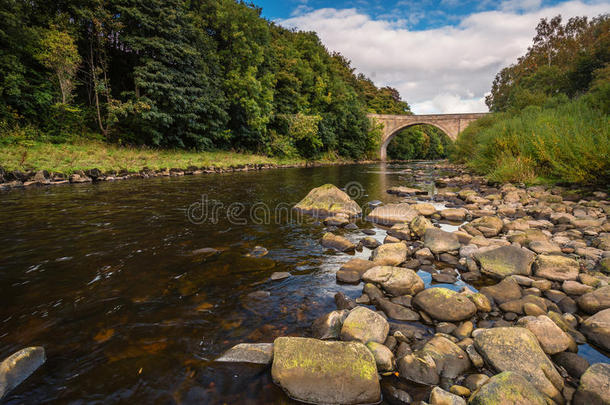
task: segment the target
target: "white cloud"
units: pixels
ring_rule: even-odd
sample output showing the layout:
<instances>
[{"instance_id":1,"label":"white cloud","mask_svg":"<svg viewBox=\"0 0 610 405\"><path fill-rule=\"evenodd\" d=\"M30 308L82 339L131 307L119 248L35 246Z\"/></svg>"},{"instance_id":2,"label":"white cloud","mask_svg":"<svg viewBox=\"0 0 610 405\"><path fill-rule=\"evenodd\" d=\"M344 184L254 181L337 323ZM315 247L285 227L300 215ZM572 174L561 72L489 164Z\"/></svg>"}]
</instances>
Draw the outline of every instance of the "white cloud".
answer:
<instances>
[{"instance_id":1,"label":"white cloud","mask_svg":"<svg viewBox=\"0 0 610 405\"><path fill-rule=\"evenodd\" d=\"M496 73L526 52L540 18L561 14L565 19L579 15L595 16L608 11L610 4L608 0L593 4L580 1L568 1L552 7L540 8L540 0L505 0L498 11L488 11L471 14L462 20L459 25L416 31L407 29L404 22L390 19L374 19L353 9L319 9L278 22L284 26L316 31L329 49L338 51L350 59L357 70L372 78L377 85L389 85L398 89L404 99L410 103L415 113L487 111L483 101Z\"/></svg>"}]
</instances>

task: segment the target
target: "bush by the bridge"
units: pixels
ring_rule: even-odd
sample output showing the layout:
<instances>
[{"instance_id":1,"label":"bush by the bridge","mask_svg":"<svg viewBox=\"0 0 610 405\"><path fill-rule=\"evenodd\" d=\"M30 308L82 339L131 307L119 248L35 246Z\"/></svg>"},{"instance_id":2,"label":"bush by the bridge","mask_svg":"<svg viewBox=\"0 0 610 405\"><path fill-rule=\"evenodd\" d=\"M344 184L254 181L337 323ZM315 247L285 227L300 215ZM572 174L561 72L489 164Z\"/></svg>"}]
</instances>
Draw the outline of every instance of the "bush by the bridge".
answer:
<instances>
[{"instance_id":1,"label":"bush by the bridge","mask_svg":"<svg viewBox=\"0 0 610 405\"><path fill-rule=\"evenodd\" d=\"M465 163L477 172L487 175L492 181L507 181L533 183L543 181L555 181L594 184L610 184L610 122L606 113L599 107L598 98L593 95L572 101L565 101L557 106L557 99L549 99L544 107L530 106L515 114L494 114L480 120L469 127L459 136L455 146L454 159Z\"/></svg>"}]
</instances>

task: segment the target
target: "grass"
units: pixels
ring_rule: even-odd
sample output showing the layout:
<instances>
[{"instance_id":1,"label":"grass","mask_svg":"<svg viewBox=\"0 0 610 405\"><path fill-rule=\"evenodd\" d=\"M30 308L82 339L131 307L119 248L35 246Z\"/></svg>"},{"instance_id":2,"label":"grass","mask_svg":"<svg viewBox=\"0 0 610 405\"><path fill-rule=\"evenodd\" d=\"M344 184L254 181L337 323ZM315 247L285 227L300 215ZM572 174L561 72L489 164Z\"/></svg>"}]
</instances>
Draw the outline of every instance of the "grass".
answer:
<instances>
[{"instance_id":1,"label":"grass","mask_svg":"<svg viewBox=\"0 0 610 405\"><path fill-rule=\"evenodd\" d=\"M285 159L253 154L224 151L214 151L198 152L179 150L161 150L146 148L128 147L109 144L98 141L83 141L71 143L57 144L38 142L30 142L26 145L14 144L0 146L0 164L6 171L19 170L44 170L68 174L72 173L77 170L84 170L96 168L103 172L114 170L127 170L131 172L136 172L146 168L157 170L167 168L174 168L185 169L192 166L199 167L217 167L221 168L249 164L299 164L306 163L305 159ZM338 160L329 156L316 161L322 163L338 162Z\"/></svg>"},{"instance_id":2,"label":"grass","mask_svg":"<svg viewBox=\"0 0 610 405\"><path fill-rule=\"evenodd\" d=\"M610 185L610 117L600 110L593 108L580 99L560 105L546 108L533 106L528 107L516 114L503 113L490 115L476 122L460 134L455 146L454 160L465 164L476 172L486 175L490 180L498 182L521 182L530 184L556 182Z\"/></svg>"}]
</instances>

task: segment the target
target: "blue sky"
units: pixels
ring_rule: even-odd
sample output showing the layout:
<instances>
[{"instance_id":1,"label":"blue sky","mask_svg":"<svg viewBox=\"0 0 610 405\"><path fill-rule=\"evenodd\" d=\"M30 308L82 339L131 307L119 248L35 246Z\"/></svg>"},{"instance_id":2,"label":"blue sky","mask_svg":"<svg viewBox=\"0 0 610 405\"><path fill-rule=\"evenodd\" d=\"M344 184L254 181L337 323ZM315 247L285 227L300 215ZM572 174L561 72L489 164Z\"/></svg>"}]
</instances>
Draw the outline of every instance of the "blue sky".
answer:
<instances>
[{"instance_id":1,"label":"blue sky","mask_svg":"<svg viewBox=\"0 0 610 405\"><path fill-rule=\"evenodd\" d=\"M432 113L482 112L487 110L484 99L490 88L495 75L503 68L513 63L526 52L535 33L535 28L541 18L551 18L561 13L565 20L574 16L586 16L591 17L610 12L610 0L484 0L480 1L460 0L337 0L252 0L262 8L264 17L286 27L316 32L329 50L339 52L349 59L357 72L365 74L379 86L391 86L399 90L401 97L411 105L412 111L418 114Z\"/></svg>"},{"instance_id":2,"label":"blue sky","mask_svg":"<svg viewBox=\"0 0 610 405\"><path fill-rule=\"evenodd\" d=\"M558 0L530 0L507 2L488 0L479 1L465 0L384 0L380 1L370 0L341 0L337 1L321 0L254 0L254 4L263 8L263 16L271 20L285 19L308 12L324 8L345 9L355 9L376 19L403 20L406 27L415 30L420 30L449 25L458 25L461 19L471 14L478 12L505 9L512 3L514 9L522 13L535 8L555 5L562 2Z\"/></svg>"}]
</instances>

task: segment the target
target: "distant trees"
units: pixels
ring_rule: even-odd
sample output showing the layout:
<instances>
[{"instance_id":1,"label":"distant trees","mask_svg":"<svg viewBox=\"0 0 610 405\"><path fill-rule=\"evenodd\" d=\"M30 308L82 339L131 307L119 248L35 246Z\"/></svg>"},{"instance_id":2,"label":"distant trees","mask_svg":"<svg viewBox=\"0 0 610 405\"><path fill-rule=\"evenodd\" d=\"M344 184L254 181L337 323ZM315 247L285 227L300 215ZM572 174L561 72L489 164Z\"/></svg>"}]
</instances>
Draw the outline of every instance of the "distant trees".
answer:
<instances>
[{"instance_id":1,"label":"distant trees","mask_svg":"<svg viewBox=\"0 0 610 405\"><path fill-rule=\"evenodd\" d=\"M414 159L427 160L431 160L447 158L452 151L453 144L450 138L444 132L437 128L429 125L417 125L406 129L397 134L388 145L387 151L389 159L402 160L409 160Z\"/></svg>"},{"instance_id":2,"label":"distant trees","mask_svg":"<svg viewBox=\"0 0 610 405\"><path fill-rule=\"evenodd\" d=\"M586 17L572 17L564 24L560 15L550 19L542 19L536 28L536 34L527 53L514 64L501 70L494 79L490 95L486 98L486 102L491 111L518 111L529 105L542 106L550 97L572 98L583 94L593 89L595 78L601 76L610 62L610 20L607 14L590 20ZM603 99L600 94L598 100Z\"/></svg>"},{"instance_id":3,"label":"distant trees","mask_svg":"<svg viewBox=\"0 0 610 405\"><path fill-rule=\"evenodd\" d=\"M260 17L260 8L235 0L64 0L58 2L36 0L0 0L0 121L2 128L32 126L47 139L61 141L85 132L98 133L108 141L166 147L245 150L277 155L296 155L311 158L327 153L356 158L371 154L378 142L366 116L367 112L399 114L409 113L409 107L395 89L377 87L363 75L356 75L348 60L326 50L315 33L287 30ZM58 100L62 106L60 115L55 104Z\"/></svg>"}]
</instances>

